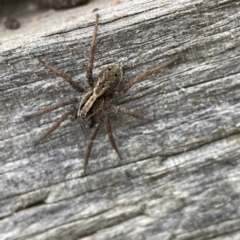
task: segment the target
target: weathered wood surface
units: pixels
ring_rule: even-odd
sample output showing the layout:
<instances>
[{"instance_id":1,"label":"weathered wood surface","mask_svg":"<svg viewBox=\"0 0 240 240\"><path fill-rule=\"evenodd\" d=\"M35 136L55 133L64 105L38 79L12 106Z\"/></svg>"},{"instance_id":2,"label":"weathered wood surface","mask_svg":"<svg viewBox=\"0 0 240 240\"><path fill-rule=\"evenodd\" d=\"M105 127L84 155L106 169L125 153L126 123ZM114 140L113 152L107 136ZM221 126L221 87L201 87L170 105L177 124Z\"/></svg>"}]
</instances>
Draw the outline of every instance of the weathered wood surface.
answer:
<instances>
[{"instance_id":1,"label":"weathered wood surface","mask_svg":"<svg viewBox=\"0 0 240 240\"><path fill-rule=\"evenodd\" d=\"M146 123L123 116L113 116L112 121L116 142L124 158L121 162L108 142L107 136L103 128L95 141L88 168L88 176L83 176L83 159L89 134L84 128L84 123L67 121L37 148L33 148L33 143L45 129L49 127L64 110L63 109L26 121L22 116L50 105L58 101L78 95L64 81L45 68L39 63L38 58L43 59L70 75L86 87L84 78L87 62L89 46L95 21L95 13L89 13L72 21L52 26L53 18L48 21L44 19L28 23L36 29L23 39L24 27L7 38L1 35L0 56L0 124L1 129L0 142L0 239L240 239L239 193L240 189L240 58L239 38L240 28L240 5L235 1L226 0L212 1L189 0L163 1L141 0L99 10L100 22L95 59L95 73L108 63L121 62L124 67L124 80L128 80L147 69L169 60L178 55L181 59L176 65L153 75L132 88L124 98L118 100L118 104L138 112L152 119ZM79 7L71 12L79 15ZM68 11L60 14L67 16ZM60 13L50 12L56 16Z\"/></svg>"}]
</instances>

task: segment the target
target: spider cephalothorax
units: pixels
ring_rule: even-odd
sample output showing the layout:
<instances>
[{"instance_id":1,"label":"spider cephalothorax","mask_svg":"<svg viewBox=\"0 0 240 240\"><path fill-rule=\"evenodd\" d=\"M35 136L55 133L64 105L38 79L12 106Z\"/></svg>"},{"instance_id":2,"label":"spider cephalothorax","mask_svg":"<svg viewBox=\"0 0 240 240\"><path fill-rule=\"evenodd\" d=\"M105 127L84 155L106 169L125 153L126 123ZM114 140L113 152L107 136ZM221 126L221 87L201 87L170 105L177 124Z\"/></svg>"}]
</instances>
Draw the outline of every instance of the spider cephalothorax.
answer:
<instances>
[{"instance_id":1,"label":"spider cephalothorax","mask_svg":"<svg viewBox=\"0 0 240 240\"><path fill-rule=\"evenodd\" d=\"M109 141L121 160L121 157L112 134L111 125L108 118L108 112L121 113L142 120L147 120L147 119L127 109L112 104L112 100L123 95L135 84L144 78L161 69L177 61L178 57L166 63L146 71L136 77L123 85L121 83L123 71L121 65L117 64L112 64L108 66L99 73L96 80L94 82L92 75L93 62L96 37L97 33L99 16L96 14L96 22L91 44L87 72L86 76L90 90L87 91L72 80L69 76L52 66L41 60L39 61L65 80L77 91L82 95L78 97L66 100L50 107L48 107L34 113L26 115L27 118L43 114L68 105L72 106L57 120L55 124L48 129L38 140L34 145L38 144L56 129L65 120L71 115L71 120L75 120L79 118L87 123L87 127L92 129L92 132L90 136L85 157L84 168L84 173L86 173L89 158L93 142L98 132L101 121L104 122L109 137ZM121 85L121 89L118 87Z\"/></svg>"},{"instance_id":2,"label":"spider cephalothorax","mask_svg":"<svg viewBox=\"0 0 240 240\"><path fill-rule=\"evenodd\" d=\"M79 107L78 116L82 118L83 120L87 121L90 119L86 117L94 106L92 105L97 104L98 106L98 103L96 103L97 98L99 102L100 98L104 103L104 96L106 96L112 93L116 90L120 83L122 79L122 73L123 73L121 65L116 64L112 64L107 67L100 72L97 78L97 81L94 82L94 85L93 90L85 94L86 96L90 95L89 96L86 100L84 98L84 103L80 103Z\"/></svg>"}]
</instances>

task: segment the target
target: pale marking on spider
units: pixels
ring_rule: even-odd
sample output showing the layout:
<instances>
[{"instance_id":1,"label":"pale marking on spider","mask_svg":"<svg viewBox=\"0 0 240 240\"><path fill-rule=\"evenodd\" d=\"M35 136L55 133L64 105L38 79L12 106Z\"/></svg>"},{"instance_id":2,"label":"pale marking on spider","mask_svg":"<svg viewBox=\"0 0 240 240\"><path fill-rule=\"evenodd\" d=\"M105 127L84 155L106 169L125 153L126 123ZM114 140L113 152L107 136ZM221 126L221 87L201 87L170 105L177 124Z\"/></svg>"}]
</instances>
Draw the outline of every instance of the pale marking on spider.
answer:
<instances>
[{"instance_id":1,"label":"pale marking on spider","mask_svg":"<svg viewBox=\"0 0 240 240\"><path fill-rule=\"evenodd\" d=\"M88 162L94 140L98 132L101 121L103 121L105 125L111 145L118 155L121 160L122 158L115 142L112 132L111 125L108 118L108 112L120 113L142 120L149 120L125 108L113 105L112 102L114 99L123 95L134 85L146 77L163 68L175 63L178 59L177 57L170 61L148 70L139 75L123 85L124 86L119 87L121 83L123 73L122 66L118 64L112 64L108 66L99 73L96 80L93 80L92 73L96 39L98 27L99 15L96 15L96 21L91 43L86 77L90 90L86 90L80 86L67 75L54 67L41 60L39 60L42 64L54 72L68 82L72 87L74 89L79 92L82 96L66 100L36 112L24 116L28 118L40 115L68 105L72 105L42 136L36 141L35 145L37 145L57 128L65 120L71 115L72 122L78 118L88 123L87 128L93 129L88 142L84 163L84 174L86 174Z\"/></svg>"}]
</instances>

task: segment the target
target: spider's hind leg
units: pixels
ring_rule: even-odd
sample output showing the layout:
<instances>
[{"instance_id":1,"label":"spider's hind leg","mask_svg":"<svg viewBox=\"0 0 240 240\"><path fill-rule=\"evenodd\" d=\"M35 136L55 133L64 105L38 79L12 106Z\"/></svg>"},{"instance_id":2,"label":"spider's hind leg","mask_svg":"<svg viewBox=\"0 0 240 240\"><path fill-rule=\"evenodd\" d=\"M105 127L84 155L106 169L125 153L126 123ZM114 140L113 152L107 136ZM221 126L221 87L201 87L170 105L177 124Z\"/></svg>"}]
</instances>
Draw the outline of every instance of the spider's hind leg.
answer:
<instances>
[{"instance_id":1,"label":"spider's hind leg","mask_svg":"<svg viewBox=\"0 0 240 240\"><path fill-rule=\"evenodd\" d=\"M116 152L118 155L121 160L122 158L119 151L117 147L113 136L112 131L111 125L107 117L107 115L104 119L105 125L108 135L110 142L113 148Z\"/></svg>"},{"instance_id":2,"label":"spider's hind leg","mask_svg":"<svg viewBox=\"0 0 240 240\"><path fill-rule=\"evenodd\" d=\"M90 121L86 124L86 128L89 129L93 128L95 125L95 121L94 117L92 117L88 120Z\"/></svg>"},{"instance_id":3,"label":"spider's hind leg","mask_svg":"<svg viewBox=\"0 0 240 240\"><path fill-rule=\"evenodd\" d=\"M116 106L112 106L112 107L111 111L115 113L121 113L135 118L146 121L149 121L149 119L145 118L138 114L125 108L120 107Z\"/></svg>"},{"instance_id":4,"label":"spider's hind leg","mask_svg":"<svg viewBox=\"0 0 240 240\"><path fill-rule=\"evenodd\" d=\"M57 109L65 106L68 105L78 102L78 98L71 98L73 99L69 99L61 102L49 107L47 107L43 109L33 113L26 115L24 115L25 118L29 118L41 115L46 113Z\"/></svg>"},{"instance_id":5,"label":"spider's hind leg","mask_svg":"<svg viewBox=\"0 0 240 240\"><path fill-rule=\"evenodd\" d=\"M49 135L57 128L58 128L63 121L66 120L69 115L71 115L73 110L71 109L69 110L65 113L58 119L57 120L42 136L36 141L34 145L36 146L37 145L44 139Z\"/></svg>"},{"instance_id":6,"label":"spider's hind leg","mask_svg":"<svg viewBox=\"0 0 240 240\"><path fill-rule=\"evenodd\" d=\"M94 139L95 139L99 129L100 124L98 121L93 128L88 142L87 149L85 157L84 166L84 174L86 174L87 167L89 158L91 151Z\"/></svg>"}]
</instances>

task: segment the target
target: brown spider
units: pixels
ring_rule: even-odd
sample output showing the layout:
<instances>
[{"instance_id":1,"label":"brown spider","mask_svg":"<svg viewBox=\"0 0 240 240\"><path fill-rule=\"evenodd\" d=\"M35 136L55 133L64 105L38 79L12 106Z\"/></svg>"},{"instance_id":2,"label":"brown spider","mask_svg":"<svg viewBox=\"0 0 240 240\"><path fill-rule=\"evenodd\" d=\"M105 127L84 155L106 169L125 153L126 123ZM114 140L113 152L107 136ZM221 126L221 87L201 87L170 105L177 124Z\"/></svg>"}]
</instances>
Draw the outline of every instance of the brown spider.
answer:
<instances>
[{"instance_id":1,"label":"brown spider","mask_svg":"<svg viewBox=\"0 0 240 240\"><path fill-rule=\"evenodd\" d=\"M122 80L122 66L118 64L114 64L110 65L100 72L96 80L94 82L92 75L93 62L95 49L95 44L98 26L99 15L96 15L96 21L92 39L90 48L89 59L86 77L91 90L86 90L80 86L68 76L54 67L39 59L41 63L53 71L68 82L75 90L82 94L82 97L77 97L63 101L52 106L25 116L28 118L40 115L54 110L69 105L73 104L37 141L34 145L37 145L57 128L65 120L71 115L71 121L76 120L78 117L88 123L87 127L93 129L88 142L84 165L84 175L86 173L88 161L94 140L98 132L101 120L105 125L111 145L118 155L120 159L122 159L112 134L111 125L108 118L108 112L121 113L142 120L147 120L147 119L125 108L113 105L112 101L116 98L123 95L135 84L144 78L152 74L160 69L168 66L177 61L178 57L168 62L146 71L122 86L119 86Z\"/></svg>"}]
</instances>

